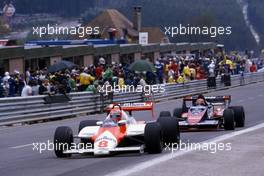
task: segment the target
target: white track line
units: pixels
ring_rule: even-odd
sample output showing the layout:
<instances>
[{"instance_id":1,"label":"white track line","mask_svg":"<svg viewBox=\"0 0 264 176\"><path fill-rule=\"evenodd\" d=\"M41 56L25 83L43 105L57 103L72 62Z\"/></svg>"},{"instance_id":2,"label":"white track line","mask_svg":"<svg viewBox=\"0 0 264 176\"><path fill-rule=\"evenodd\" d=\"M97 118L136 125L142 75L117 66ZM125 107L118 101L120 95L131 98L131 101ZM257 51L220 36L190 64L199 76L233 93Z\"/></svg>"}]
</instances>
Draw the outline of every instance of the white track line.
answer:
<instances>
[{"instance_id":1,"label":"white track line","mask_svg":"<svg viewBox=\"0 0 264 176\"><path fill-rule=\"evenodd\" d=\"M148 161L137 164L134 166L123 169L116 172L111 173L106 175L107 176L127 176L133 173L135 173L143 170L150 167L172 159L185 154L196 151L194 150L188 150L184 151L180 151L175 153L169 153L156 158L152 159ZM237 131L230 133L211 139L201 142L202 143L215 143L229 139L234 137L240 135L254 131L259 129L264 128L264 123L262 123L260 124L243 130Z\"/></svg>"},{"instance_id":2,"label":"white track line","mask_svg":"<svg viewBox=\"0 0 264 176\"><path fill-rule=\"evenodd\" d=\"M34 145L31 143L31 144L20 145L18 146L10 147L8 148L17 149L23 148Z\"/></svg>"}]
</instances>

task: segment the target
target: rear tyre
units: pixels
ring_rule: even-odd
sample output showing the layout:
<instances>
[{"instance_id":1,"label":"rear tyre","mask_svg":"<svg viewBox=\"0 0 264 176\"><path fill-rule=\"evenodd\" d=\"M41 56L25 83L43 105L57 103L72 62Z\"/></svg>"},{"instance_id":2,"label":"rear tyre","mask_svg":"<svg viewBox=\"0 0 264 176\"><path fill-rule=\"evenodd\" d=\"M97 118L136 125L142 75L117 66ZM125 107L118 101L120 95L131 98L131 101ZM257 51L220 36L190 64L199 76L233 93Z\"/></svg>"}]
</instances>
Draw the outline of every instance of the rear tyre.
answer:
<instances>
[{"instance_id":1,"label":"rear tyre","mask_svg":"<svg viewBox=\"0 0 264 176\"><path fill-rule=\"evenodd\" d=\"M167 117L167 116L171 117L171 112L169 111L161 111L159 117Z\"/></svg>"},{"instance_id":2,"label":"rear tyre","mask_svg":"<svg viewBox=\"0 0 264 176\"><path fill-rule=\"evenodd\" d=\"M181 116L182 114L182 108L175 108L173 112L173 117L179 118L183 117Z\"/></svg>"},{"instance_id":3,"label":"rear tyre","mask_svg":"<svg viewBox=\"0 0 264 176\"><path fill-rule=\"evenodd\" d=\"M165 117L159 117L157 121L161 126L163 138L164 143L170 144L173 143L179 143L180 141L180 134L179 123L177 119L169 116Z\"/></svg>"},{"instance_id":4,"label":"rear tyre","mask_svg":"<svg viewBox=\"0 0 264 176\"><path fill-rule=\"evenodd\" d=\"M244 127L245 125L245 114L243 106L237 106L233 107L230 107L230 109L232 109L234 113L234 117L236 125L236 127Z\"/></svg>"},{"instance_id":5,"label":"rear tyre","mask_svg":"<svg viewBox=\"0 0 264 176\"><path fill-rule=\"evenodd\" d=\"M71 128L70 127L62 126L63 127L58 127L55 132L54 137L54 142L55 146L54 148L55 154L58 158L62 158L71 157L71 154L64 154L63 151L68 150L69 150L73 142L73 133Z\"/></svg>"},{"instance_id":6,"label":"rear tyre","mask_svg":"<svg viewBox=\"0 0 264 176\"><path fill-rule=\"evenodd\" d=\"M223 114L224 118L224 129L227 130L234 130L235 128L235 124L234 113L232 109L225 109Z\"/></svg>"},{"instance_id":7,"label":"rear tyre","mask_svg":"<svg viewBox=\"0 0 264 176\"><path fill-rule=\"evenodd\" d=\"M99 120L83 120L85 121L81 121L79 125L79 132L84 128L90 126L96 126L97 124L95 123ZM89 143L91 143L93 142L89 139L85 139L83 138L79 141L85 145Z\"/></svg>"},{"instance_id":8,"label":"rear tyre","mask_svg":"<svg viewBox=\"0 0 264 176\"><path fill-rule=\"evenodd\" d=\"M162 133L160 124L156 122L152 122L154 123L147 123L145 127L145 133L144 138L146 150L149 154L152 154L161 153L163 149L163 146Z\"/></svg>"}]
</instances>

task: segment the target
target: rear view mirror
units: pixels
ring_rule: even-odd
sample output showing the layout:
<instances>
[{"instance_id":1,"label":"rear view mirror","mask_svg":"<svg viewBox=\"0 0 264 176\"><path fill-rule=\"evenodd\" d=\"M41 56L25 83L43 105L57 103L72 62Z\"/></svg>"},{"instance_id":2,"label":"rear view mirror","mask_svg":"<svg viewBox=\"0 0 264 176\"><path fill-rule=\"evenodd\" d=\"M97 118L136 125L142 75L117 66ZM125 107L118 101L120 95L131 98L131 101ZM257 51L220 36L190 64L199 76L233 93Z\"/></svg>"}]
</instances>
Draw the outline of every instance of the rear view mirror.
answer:
<instances>
[{"instance_id":1,"label":"rear view mirror","mask_svg":"<svg viewBox=\"0 0 264 176\"><path fill-rule=\"evenodd\" d=\"M96 125L99 126L103 125L103 121L98 121L97 120Z\"/></svg>"}]
</instances>

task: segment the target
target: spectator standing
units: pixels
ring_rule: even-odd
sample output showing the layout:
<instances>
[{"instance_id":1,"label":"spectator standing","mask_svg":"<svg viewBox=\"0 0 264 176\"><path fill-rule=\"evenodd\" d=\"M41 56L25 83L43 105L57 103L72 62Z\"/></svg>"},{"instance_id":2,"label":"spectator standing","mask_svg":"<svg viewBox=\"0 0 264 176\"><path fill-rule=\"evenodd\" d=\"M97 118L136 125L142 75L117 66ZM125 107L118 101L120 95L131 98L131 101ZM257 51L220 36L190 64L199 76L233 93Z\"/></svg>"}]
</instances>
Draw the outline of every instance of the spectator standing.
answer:
<instances>
[{"instance_id":1,"label":"spectator standing","mask_svg":"<svg viewBox=\"0 0 264 176\"><path fill-rule=\"evenodd\" d=\"M212 62L208 65L209 75L209 77L215 77L215 65L214 61L210 61Z\"/></svg>"},{"instance_id":2,"label":"spectator standing","mask_svg":"<svg viewBox=\"0 0 264 176\"><path fill-rule=\"evenodd\" d=\"M46 77L43 72L44 71L40 71L39 78L40 81L42 81L46 79Z\"/></svg>"},{"instance_id":3,"label":"spectator standing","mask_svg":"<svg viewBox=\"0 0 264 176\"><path fill-rule=\"evenodd\" d=\"M235 74L239 74L241 70L241 61L238 61L236 64Z\"/></svg>"},{"instance_id":4,"label":"spectator standing","mask_svg":"<svg viewBox=\"0 0 264 176\"><path fill-rule=\"evenodd\" d=\"M176 58L173 58L173 60L171 64L171 67L173 71L177 73L178 71L178 66L176 62Z\"/></svg>"},{"instance_id":5,"label":"spectator standing","mask_svg":"<svg viewBox=\"0 0 264 176\"><path fill-rule=\"evenodd\" d=\"M32 80L32 94L33 96L38 95L39 95L39 87L40 87L36 80Z\"/></svg>"},{"instance_id":6,"label":"spectator standing","mask_svg":"<svg viewBox=\"0 0 264 176\"><path fill-rule=\"evenodd\" d=\"M147 71L149 72L146 72L146 81L148 85L151 85L156 84L156 77L155 73L151 72Z\"/></svg>"},{"instance_id":7,"label":"spectator standing","mask_svg":"<svg viewBox=\"0 0 264 176\"><path fill-rule=\"evenodd\" d=\"M123 77L122 76L118 78L118 85L121 89L122 88L125 86L125 82Z\"/></svg>"},{"instance_id":8,"label":"spectator standing","mask_svg":"<svg viewBox=\"0 0 264 176\"><path fill-rule=\"evenodd\" d=\"M101 77L102 77L103 70L103 66L101 65L100 65L96 67L95 72L96 76L95 74L97 80L98 79Z\"/></svg>"},{"instance_id":9,"label":"spectator standing","mask_svg":"<svg viewBox=\"0 0 264 176\"><path fill-rule=\"evenodd\" d=\"M9 78L10 80L10 76L9 72L5 72L5 75L3 79L3 82L8 82Z\"/></svg>"},{"instance_id":10,"label":"spectator standing","mask_svg":"<svg viewBox=\"0 0 264 176\"><path fill-rule=\"evenodd\" d=\"M143 87L145 87L147 84L145 80L143 75L142 74L139 82L139 86L140 85Z\"/></svg>"},{"instance_id":11,"label":"spectator standing","mask_svg":"<svg viewBox=\"0 0 264 176\"><path fill-rule=\"evenodd\" d=\"M4 86L2 78L0 76L0 98L4 97Z\"/></svg>"},{"instance_id":12,"label":"spectator standing","mask_svg":"<svg viewBox=\"0 0 264 176\"><path fill-rule=\"evenodd\" d=\"M159 83L160 84L164 83L163 82L163 66L160 61L156 61L155 64L156 71Z\"/></svg>"},{"instance_id":13,"label":"spectator standing","mask_svg":"<svg viewBox=\"0 0 264 176\"><path fill-rule=\"evenodd\" d=\"M169 76L168 81L169 85L171 83L175 83L175 80L173 76Z\"/></svg>"},{"instance_id":14,"label":"spectator standing","mask_svg":"<svg viewBox=\"0 0 264 176\"><path fill-rule=\"evenodd\" d=\"M26 82L28 83L31 78L31 73L30 72L31 68L28 68L26 72Z\"/></svg>"},{"instance_id":15,"label":"spectator standing","mask_svg":"<svg viewBox=\"0 0 264 176\"><path fill-rule=\"evenodd\" d=\"M173 69L171 68L173 67L169 67L168 76L169 77L174 77L175 73Z\"/></svg>"},{"instance_id":16,"label":"spectator standing","mask_svg":"<svg viewBox=\"0 0 264 176\"><path fill-rule=\"evenodd\" d=\"M128 76L125 80L125 85L133 85L133 77L132 76Z\"/></svg>"},{"instance_id":17,"label":"spectator standing","mask_svg":"<svg viewBox=\"0 0 264 176\"><path fill-rule=\"evenodd\" d=\"M190 69L188 65L189 64L186 64L183 70L183 71L185 78L185 79L189 80L191 75Z\"/></svg>"},{"instance_id":18,"label":"spectator standing","mask_svg":"<svg viewBox=\"0 0 264 176\"><path fill-rule=\"evenodd\" d=\"M28 86L25 82L25 85L21 93L21 96L24 97L32 96L32 91L33 93L31 85L31 81L30 80Z\"/></svg>"},{"instance_id":19,"label":"spectator standing","mask_svg":"<svg viewBox=\"0 0 264 176\"><path fill-rule=\"evenodd\" d=\"M80 74L80 90L82 91L86 90L86 89L91 83L91 82L95 80L95 78L89 74L85 72L84 72Z\"/></svg>"},{"instance_id":20,"label":"spectator standing","mask_svg":"<svg viewBox=\"0 0 264 176\"><path fill-rule=\"evenodd\" d=\"M250 68L250 72L253 73L253 72L257 72L257 67L255 63L253 62Z\"/></svg>"},{"instance_id":21,"label":"spectator standing","mask_svg":"<svg viewBox=\"0 0 264 176\"><path fill-rule=\"evenodd\" d=\"M22 91L24 86L25 80L23 76L24 75L18 75L18 94L20 95Z\"/></svg>"},{"instance_id":22,"label":"spectator standing","mask_svg":"<svg viewBox=\"0 0 264 176\"><path fill-rule=\"evenodd\" d=\"M108 66L108 67L104 73L103 74L103 78L104 80L108 80L108 79L113 77L113 71L111 66Z\"/></svg>"},{"instance_id":23,"label":"spectator standing","mask_svg":"<svg viewBox=\"0 0 264 176\"><path fill-rule=\"evenodd\" d=\"M43 95L48 94L48 88L49 84L48 80L44 80L42 84L40 85L39 90L39 95Z\"/></svg>"},{"instance_id":24,"label":"spectator standing","mask_svg":"<svg viewBox=\"0 0 264 176\"><path fill-rule=\"evenodd\" d=\"M183 84L185 82L184 75L185 74L181 74L181 76L180 74L177 80L177 83Z\"/></svg>"},{"instance_id":25,"label":"spectator standing","mask_svg":"<svg viewBox=\"0 0 264 176\"><path fill-rule=\"evenodd\" d=\"M71 75L73 76L69 76L68 81L70 83L68 83L71 89L72 92L73 90L73 92L77 91L77 86L75 78L74 80L75 76L76 75Z\"/></svg>"},{"instance_id":26,"label":"spectator standing","mask_svg":"<svg viewBox=\"0 0 264 176\"><path fill-rule=\"evenodd\" d=\"M15 89L16 83L13 76L9 76L11 77L8 79L9 90L8 95L9 97L13 97L15 94Z\"/></svg>"}]
</instances>

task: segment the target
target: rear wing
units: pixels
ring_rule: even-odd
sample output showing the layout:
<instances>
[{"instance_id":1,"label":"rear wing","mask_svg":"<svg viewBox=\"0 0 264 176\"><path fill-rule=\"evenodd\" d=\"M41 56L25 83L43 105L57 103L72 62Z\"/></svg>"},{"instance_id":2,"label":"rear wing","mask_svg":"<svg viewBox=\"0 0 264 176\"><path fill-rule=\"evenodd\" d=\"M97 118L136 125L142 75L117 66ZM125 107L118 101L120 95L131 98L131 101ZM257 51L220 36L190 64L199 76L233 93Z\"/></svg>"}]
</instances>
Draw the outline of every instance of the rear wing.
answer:
<instances>
[{"instance_id":1,"label":"rear wing","mask_svg":"<svg viewBox=\"0 0 264 176\"><path fill-rule=\"evenodd\" d=\"M212 103L217 102L223 102L228 101L230 104L231 100L231 96L229 95L226 95L222 96L205 96L205 100L208 102ZM198 96L188 96L190 97L186 97L182 100L187 101L191 101L195 102L197 100Z\"/></svg>"},{"instance_id":2,"label":"rear wing","mask_svg":"<svg viewBox=\"0 0 264 176\"><path fill-rule=\"evenodd\" d=\"M152 102L141 102L143 103L139 102L141 103L117 103L111 104L106 108L106 112L110 112L113 107L116 106L120 106L123 111L125 111L129 112L130 116L132 113L132 111L151 111L152 113L152 117L154 117L154 103Z\"/></svg>"}]
</instances>

